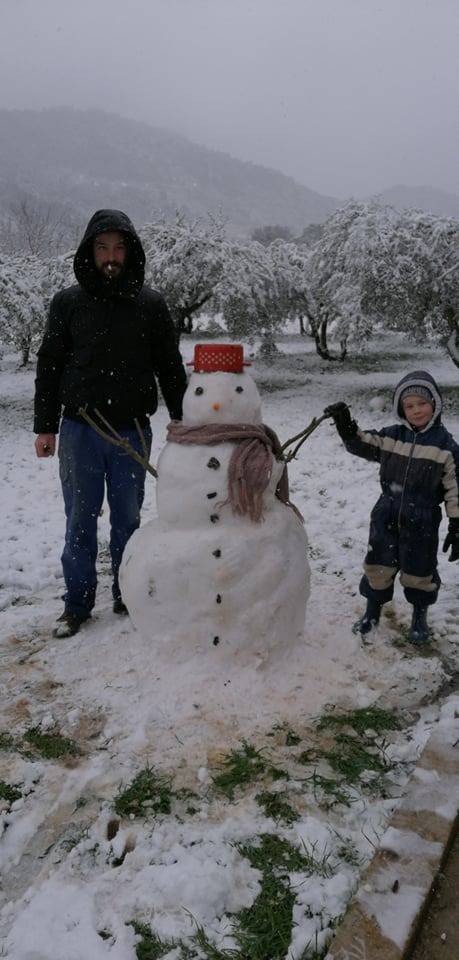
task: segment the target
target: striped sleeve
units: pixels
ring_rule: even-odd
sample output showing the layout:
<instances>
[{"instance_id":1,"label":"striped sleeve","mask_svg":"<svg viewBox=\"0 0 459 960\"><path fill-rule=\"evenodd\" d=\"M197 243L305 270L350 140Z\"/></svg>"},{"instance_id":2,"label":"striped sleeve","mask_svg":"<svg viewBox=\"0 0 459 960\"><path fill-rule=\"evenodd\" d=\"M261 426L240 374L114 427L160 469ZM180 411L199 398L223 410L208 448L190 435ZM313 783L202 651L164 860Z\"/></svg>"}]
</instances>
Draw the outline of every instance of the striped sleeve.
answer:
<instances>
[{"instance_id":1,"label":"striped sleeve","mask_svg":"<svg viewBox=\"0 0 459 960\"><path fill-rule=\"evenodd\" d=\"M380 432L371 430L365 431L358 428L356 434L344 441L346 449L351 453L370 461L377 462L381 462L381 453L383 449L392 448L395 443L394 439L386 435L385 431L381 430Z\"/></svg>"},{"instance_id":2,"label":"striped sleeve","mask_svg":"<svg viewBox=\"0 0 459 960\"><path fill-rule=\"evenodd\" d=\"M459 449L456 444L454 453L449 451L444 464L442 479L444 494L445 509L448 517L453 518L459 518Z\"/></svg>"}]
</instances>

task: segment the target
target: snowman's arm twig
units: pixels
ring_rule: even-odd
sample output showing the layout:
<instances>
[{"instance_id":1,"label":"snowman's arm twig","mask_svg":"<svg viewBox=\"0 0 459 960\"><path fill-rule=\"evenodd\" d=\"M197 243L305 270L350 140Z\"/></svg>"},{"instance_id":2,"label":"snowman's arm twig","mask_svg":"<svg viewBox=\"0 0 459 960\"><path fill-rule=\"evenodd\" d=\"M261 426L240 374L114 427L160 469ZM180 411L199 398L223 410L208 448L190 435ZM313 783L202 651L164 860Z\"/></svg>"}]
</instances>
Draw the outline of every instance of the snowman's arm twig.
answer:
<instances>
[{"instance_id":1,"label":"snowman's arm twig","mask_svg":"<svg viewBox=\"0 0 459 960\"><path fill-rule=\"evenodd\" d=\"M113 444L122 448L148 472L156 478L158 477L156 469L149 463L147 455L143 456L137 452L127 439L120 436L116 431L97 409L94 411L107 428L107 432L102 429L87 412L84 408L80 408L78 412L81 417L105 440ZM144 441L143 437L143 446L145 451Z\"/></svg>"},{"instance_id":2,"label":"snowman's arm twig","mask_svg":"<svg viewBox=\"0 0 459 960\"><path fill-rule=\"evenodd\" d=\"M285 461L288 462L295 458L298 451L304 442L319 425L324 420L329 418L329 414L323 414L319 417L313 419L307 428L285 442L282 446L282 451ZM284 454L286 448L297 441L299 441L292 451Z\"/></svg>"},{"instance_id":3,"label":"snowman's arm twig","mask_svg":"<svg viewBox=\"0 0 459 960\"><path fill-rule=\"evenodd\" d=\"M135 424L138 435L142 446L144 458L148 461L149 454L146 442L144 433L141 427L137 418L135 418Z\"/></svg>"}]
</instances>

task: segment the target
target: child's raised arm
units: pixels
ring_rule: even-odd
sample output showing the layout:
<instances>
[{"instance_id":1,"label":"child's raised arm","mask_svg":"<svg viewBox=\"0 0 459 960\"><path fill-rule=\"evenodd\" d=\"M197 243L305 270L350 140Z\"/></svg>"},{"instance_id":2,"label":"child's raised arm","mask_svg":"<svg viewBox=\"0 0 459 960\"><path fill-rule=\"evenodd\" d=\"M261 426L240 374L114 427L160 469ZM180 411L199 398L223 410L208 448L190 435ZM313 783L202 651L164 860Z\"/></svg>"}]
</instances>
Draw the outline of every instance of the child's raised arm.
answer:
<instances>
[{"instance_id":1,"label":"child's raised arm","mask_svg":"<svg viewBox=\"0 0 459 960\"><path fill-rule=\"evenodd\" d=\"M350 453L371 461L381 461L381 450L384 444L384 436L375 431L364 431L360 430L357 423L352 417L348 405L341 400L326 407L324 413L332 418L339 434L346 448Z\"/></svg>"}]
</instances>

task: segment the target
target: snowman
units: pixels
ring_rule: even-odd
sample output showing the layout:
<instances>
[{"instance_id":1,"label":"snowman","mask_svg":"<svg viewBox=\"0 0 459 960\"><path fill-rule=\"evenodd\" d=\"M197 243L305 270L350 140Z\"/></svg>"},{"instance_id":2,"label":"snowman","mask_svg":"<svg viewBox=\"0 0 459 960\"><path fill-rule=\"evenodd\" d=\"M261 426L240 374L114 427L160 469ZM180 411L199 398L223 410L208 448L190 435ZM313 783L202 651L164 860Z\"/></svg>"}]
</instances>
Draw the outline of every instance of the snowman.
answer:
<instances>
[{"instance_id":1,"label":"snowman","mask_svg":"<svg viewBox=\"0 0 459 960\"><path fill-rule=\"evenodd\" d=\"M158 459L157 518L138 528L126 546L120 573L121 591L133 623L156 654L181 663L207 657L213 666L224 661L236 667L247 663L266 664L303 642L305 610L309 589L307 538L301 517L289 502L285 463L275 457L281 451L275 434L262 424L261 401L255 382L244 368L242 345L204 344L195 346L193 369L183 401L183 421L169 424L168 440Z\"/></svg>"}]
</instances>

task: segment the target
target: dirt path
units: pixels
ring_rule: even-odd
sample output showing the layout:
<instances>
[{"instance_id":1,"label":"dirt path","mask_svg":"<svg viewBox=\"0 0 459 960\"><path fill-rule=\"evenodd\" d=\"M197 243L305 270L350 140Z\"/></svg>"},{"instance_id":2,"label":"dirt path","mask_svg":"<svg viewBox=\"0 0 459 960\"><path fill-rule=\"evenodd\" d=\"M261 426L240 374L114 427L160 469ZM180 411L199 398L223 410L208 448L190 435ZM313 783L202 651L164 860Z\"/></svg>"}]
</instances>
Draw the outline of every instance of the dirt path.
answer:
<instances>
[{"instance_id":1,"label":"dirt path","mask_svg":"<svg viewBox=\"0 0 459 960\"><path fill-rule=\"evenodd\" d=\"M437 880L431 903L419 938L413 951L409 956L409 960L456 960L459 956L459 828L444 869Z\"/></svg>"}]
</instances>

